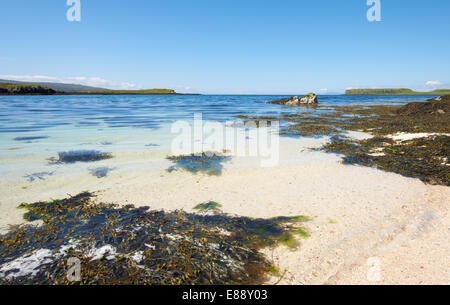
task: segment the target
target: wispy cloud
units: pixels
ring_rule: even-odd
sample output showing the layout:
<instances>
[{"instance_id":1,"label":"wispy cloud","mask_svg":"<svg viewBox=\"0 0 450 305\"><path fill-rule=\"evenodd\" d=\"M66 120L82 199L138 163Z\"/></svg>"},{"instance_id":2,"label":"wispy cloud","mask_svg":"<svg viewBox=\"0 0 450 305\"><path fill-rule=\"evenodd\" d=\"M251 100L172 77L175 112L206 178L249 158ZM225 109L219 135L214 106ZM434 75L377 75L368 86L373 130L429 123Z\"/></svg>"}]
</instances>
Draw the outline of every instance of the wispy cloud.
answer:
<instances>
[{"instance_id":1,"label":"wispy cloud","mask_svg":"<svg viewBox=\"0 0 450 305\"><path fill-rule=\"evenodd\" d=\"M86 77L82 76L62 78L55 77L51 76L37 75L0 75L0 79L1 79L30 82L46 82L67 83L83 85L96 87L100 87L110 89L131 90L135 90L142 89L142 87L138 85L132 83L124 82L116 82L108 80L98 77Z\"/></svg>"},{"instance_id":2,"label":"wispy cloud","mask_svg":"<svg viewBox=\"0 0 450 305\"><path fill-rule=\"evenodd\" d=\"M440 81L434 80L436 81L427 81L425 84L426 87L435 88L442 86L442 83Z\"/></svg>"}]
</instances>

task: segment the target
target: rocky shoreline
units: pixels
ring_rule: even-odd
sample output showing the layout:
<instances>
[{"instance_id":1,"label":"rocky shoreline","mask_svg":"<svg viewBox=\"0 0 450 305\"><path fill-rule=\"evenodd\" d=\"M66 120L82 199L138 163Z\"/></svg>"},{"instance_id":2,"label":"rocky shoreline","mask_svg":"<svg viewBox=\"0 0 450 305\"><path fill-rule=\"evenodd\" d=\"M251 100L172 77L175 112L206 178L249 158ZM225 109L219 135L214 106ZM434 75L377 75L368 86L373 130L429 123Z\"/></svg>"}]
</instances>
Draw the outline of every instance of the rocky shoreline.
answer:
<instances>
[{"instance_id":1,"label":"rocky shoreline","mask_svg":"<svg viewBox=\"0 0 450 305\"><path fill-rule=\"evenodd\" d=\"M289 123L279 131L281 135L314 137L323 136L329 136L331 141L319 150L343 155L343 162L347 164L359 165L376 168L410 177L417 178L428 184L432 184L450 186L449 158L450 154L450 96L446 95L423 102L411 103L403 106L389 105L377 105L327 106L317 105L318 109L334 110L319 115L311 113L288 114L276 116L238 116L244 120L279 120ZM346 134L350 131L355 131L367 133L370 137L364 140L352 138Z\"/></svg>"}]
</instances>

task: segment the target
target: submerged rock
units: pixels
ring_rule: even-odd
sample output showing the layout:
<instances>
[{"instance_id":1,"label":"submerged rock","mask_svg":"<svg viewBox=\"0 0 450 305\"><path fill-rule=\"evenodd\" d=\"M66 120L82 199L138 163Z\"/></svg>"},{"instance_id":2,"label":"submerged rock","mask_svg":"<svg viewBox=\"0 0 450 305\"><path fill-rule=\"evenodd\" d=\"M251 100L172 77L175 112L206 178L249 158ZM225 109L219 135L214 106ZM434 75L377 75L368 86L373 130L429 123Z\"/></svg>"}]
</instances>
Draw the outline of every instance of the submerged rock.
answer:
<instances>
[{"instance_id":1,"label":"submerged rock","mask_svg":"<svg viewBox=\"0 0 450 305\"><path fill-rule=\"evenodd\" d=\"M310 105L314 105L318 104L318 98L316 94L314 93L310 93L300 99L297 95L288 99L283 99L274 101L270 101L266 103L272 104L276 104L289 106L294 107L299 106Z\"/></svg>"}]
</instances>

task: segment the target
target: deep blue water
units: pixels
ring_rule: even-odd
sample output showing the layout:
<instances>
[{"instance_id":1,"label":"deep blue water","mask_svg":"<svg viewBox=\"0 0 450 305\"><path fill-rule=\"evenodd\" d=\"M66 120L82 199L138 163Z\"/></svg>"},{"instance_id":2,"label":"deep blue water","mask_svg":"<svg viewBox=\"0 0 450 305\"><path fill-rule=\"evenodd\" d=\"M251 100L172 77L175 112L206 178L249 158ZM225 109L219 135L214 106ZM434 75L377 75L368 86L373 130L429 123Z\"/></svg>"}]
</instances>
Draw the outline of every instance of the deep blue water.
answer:
<instances>
[{"instance_id":1,"label":"deep blue water","mask_svg":"<svg viewBox=\"0 0 450 305\"><path fill-rule=\"evenodd\" d=\"M26 137L29 132L44 131L49 128L61 128L73 130L89 128L98 130L102 128L157 128L161 125L181 119L192 119L194 113L202 113L204 119L223 121L232 119L238 114L259 115L271 115L285 113L294 113L302 111L318 111L299 107L295 108L265 104L265 101L283 98L289 96L235 95L202 95L198 96L23 96L0 96L0 133L9 137ZM319 102L324 105L375 104L404 103L432 98L428 96L359 96L319 96Z\"/></svg>"}]
</instances>

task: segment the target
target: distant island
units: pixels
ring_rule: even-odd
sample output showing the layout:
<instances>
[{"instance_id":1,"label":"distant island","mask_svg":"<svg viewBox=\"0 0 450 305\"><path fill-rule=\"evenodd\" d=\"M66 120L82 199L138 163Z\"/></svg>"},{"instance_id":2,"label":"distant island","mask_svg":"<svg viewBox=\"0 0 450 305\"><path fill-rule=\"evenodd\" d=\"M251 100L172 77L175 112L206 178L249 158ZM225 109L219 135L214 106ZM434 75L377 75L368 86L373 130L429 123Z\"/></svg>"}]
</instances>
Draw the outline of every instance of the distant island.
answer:
<instances>
[{"instance_id":1,"label":"distant island","mask_svg":"<svg viewBox=\"0 0 450 305\"><path fill-rule=\"evenodd\" d=\"M103 90L82 91L80 92L66 92L62 94L67 95L193 95L191 94L183 94L175 92L175 90L169 89L155 89L133 90L111 90L105 89Z\"/></svg>"},{"instance_id":2,"label":"distant island","mask_svg":"<svg viewBox=\"0 0 450 305\"><path fill-rule=\"evenodd\" d=\"M428 92L419 92L404 88L399 88L401 89L350 89L346 90L345 94L348 95L430 95L432 96L437 95L435 96L444 95L449 95L450 93L450 89L440 89Z\"/></svg>"},{"instance_id":3,"label":"distant island","mask_svg":"<svg viewBox=\"0 0 450 305\"><path fill-rule=\"evenodd\" d=\"M31 83L5 80L0 80L0 95L198 95L196 94L186 94L178 93L171 89L155 89L133 90L111 90L103 88L98 88L87 86L73 84L55 83L45 83L29 82Z\"/></svg>"}]
</instances>

